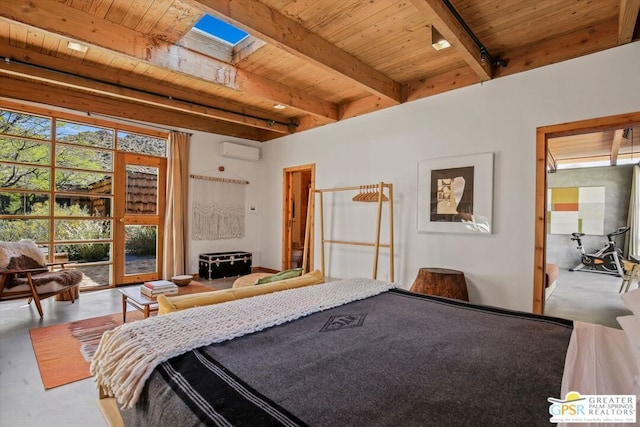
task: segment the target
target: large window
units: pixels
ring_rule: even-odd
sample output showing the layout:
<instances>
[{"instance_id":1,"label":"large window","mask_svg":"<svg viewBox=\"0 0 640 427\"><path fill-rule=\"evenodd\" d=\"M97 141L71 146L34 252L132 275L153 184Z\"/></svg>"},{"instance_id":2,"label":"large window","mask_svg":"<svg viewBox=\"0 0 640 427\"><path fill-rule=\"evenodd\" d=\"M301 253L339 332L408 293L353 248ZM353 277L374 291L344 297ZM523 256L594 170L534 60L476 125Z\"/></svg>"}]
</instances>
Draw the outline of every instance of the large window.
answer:
<instances>
[{"instance_id":1,"label":"large window","mask_svg":"<svg viewBox=\"0 0 640 427\"><path fill-rule=\"evenodd\" d=\"M79 117L40 110L23 111L10 104L0 104L0 241L15 241L25 238L35 240L48 255L50 262L64 260L76 263L85 274L85 285L103 286L113 283L114 214L116 165L115 158L118 151L160 157L166 157L166 133L100 121L93 119L84 121ZM134 171L139 181L143 181L145 170Z\"/></svg>"}]
</instances>

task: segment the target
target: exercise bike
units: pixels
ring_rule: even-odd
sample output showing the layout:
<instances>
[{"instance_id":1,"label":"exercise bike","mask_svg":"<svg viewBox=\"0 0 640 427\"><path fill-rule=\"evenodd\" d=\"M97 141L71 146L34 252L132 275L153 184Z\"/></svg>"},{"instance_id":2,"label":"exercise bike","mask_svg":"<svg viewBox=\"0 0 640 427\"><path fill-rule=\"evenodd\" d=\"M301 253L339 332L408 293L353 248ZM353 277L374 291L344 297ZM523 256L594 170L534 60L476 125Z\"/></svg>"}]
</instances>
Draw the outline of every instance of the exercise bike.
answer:
<instances>
[{"instance_id":1,"label":"exercise bike","mask_svg":"<svg viewBox=\"0 0 640 427\"><path fill-rule=\"evenodd\" d=\"M572 233L571 241L577 241L577 248L580 252L581 256L581 263L568 271L581 271L588 272L609 274L621 277L624 275L622 264L623 257L622 250L616 244L614 237L624 234L629 231L630 227L620 227L615 231L607 234L608 241L602 249L595 253L591 254L586 253L582 244L581 237L585 235L584 233Z\"/></svg>"}]
</instances>

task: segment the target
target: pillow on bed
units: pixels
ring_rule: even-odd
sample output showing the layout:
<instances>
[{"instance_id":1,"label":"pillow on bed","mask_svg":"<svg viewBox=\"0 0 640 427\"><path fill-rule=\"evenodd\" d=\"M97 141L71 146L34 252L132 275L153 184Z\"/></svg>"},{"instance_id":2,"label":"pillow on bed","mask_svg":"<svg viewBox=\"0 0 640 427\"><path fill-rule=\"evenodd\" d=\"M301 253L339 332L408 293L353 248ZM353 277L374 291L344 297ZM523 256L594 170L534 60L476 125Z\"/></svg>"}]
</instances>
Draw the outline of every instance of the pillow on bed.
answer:
<instances>
[{"instance_id":1,"label":"pillow on bed","mask_svg":"<svg viewBox=\"0 0 640 427\"><path fill-rule=\"evenodd\" d=\"M622 295L622 298L625 304L634 314L640 318L640 288L627 292Z\"/></svg>"},{"instance_id":2,"label":"pillow on bed","mask_svg":"<svg viewBox=\"0 0 640 427\"><path fill-rule=\"evenodd\" d=\"M301 276L304 268L297 268L283 271L269 276L263 277L258 279L255 284L257 285L274 282L287 279Z\"/></svg>"}]
</instances>

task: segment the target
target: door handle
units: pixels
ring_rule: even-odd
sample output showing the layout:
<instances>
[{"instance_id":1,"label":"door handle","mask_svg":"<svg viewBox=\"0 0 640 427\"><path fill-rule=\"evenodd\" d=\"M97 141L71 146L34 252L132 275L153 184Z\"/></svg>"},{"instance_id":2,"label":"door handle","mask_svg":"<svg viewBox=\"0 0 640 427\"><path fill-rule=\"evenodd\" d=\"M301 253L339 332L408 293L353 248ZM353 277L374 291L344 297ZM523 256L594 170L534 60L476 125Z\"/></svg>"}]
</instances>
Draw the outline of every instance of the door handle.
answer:
<instances>
[{"instance_id":1,"label":"door handle","mask_svg":"<svg viewBox=\"0 0 640 427\"><path fill-rule=\"evenodd\" d=\"M124 218L120 218L119 221L120 223L124 223L125 219L124 221Z\"/></svg>"}]
</instances>

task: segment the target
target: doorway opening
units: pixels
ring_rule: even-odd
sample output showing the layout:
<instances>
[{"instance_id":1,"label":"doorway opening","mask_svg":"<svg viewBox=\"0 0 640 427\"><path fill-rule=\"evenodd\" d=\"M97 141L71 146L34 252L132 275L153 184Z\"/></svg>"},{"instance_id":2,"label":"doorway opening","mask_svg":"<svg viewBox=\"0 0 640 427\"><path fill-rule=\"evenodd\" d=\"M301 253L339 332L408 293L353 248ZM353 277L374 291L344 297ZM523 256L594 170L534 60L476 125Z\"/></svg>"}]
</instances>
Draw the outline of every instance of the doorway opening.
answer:
<instances>
[{"instance_id":1,"label":"doorway opening","mask_svg":"<svg viewBox=\"0 0 640 427\"><path fill-rule=\"evenodd\" d=\"M599 132L614 132L629 128L636 127L640 124L640 112L625 114L543 127L537 129L536 138L536 179L535 228L533 306L533 313L544 314L545 292L545 276L547 244L547 190L548 184L547 179L549 170L556 167L554 159L549 150L549 140L556 138L560 138ZM619 144L612 144L610 155L612 161L618 155L620 148Z\"/></svg>"},{"instance_id":2,"label":"doorway opening","mask_svg":"<svg viewBox=\"0 0 640 427\"><path fill-rule=\"evenodd\" d=\"M159 279L162 271L165 201L166 187L166 158L119 152L116 157L115 192L116 196L115 213L117 220L114 225L115 233L114 245L115 251L114 257L115 285L123 285Z\"/></svg>"},{"instance_id":3,"label":"doorway opening","mask_svg":"<svg viewBox=\"0 0 640 427\"><path fill-rule=\"evenodd\" d=\"M313 206L310 202L311 189L315 187L315 164L307 164L283 169L283 226L282 249L282 270L302 267L305 273L313 269ZM308 258L304 261L303 256L305 240L310 250Z\"/></svg>"}]
</instances>

